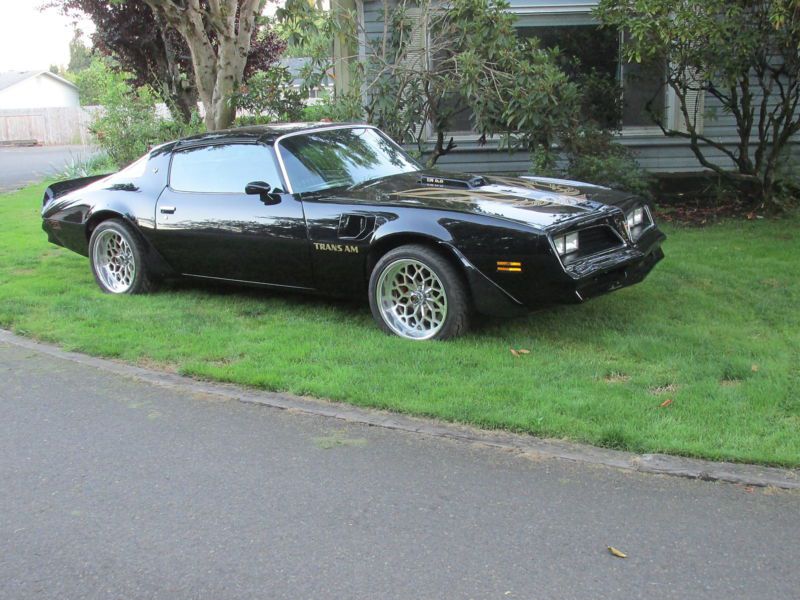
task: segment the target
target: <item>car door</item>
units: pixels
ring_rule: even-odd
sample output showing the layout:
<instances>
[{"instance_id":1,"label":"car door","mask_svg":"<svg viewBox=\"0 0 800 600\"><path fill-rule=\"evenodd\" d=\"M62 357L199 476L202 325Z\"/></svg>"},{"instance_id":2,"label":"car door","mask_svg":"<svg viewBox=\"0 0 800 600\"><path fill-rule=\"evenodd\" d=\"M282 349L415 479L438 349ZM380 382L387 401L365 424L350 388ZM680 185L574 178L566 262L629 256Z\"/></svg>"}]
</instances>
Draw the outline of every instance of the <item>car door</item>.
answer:
<instances>
[{"instance_id":1,"label":"car door","mask_svg":"<svg viewBox=\"0 0 800 600\"><path fill-rule=\"evenodd\" d=\"M284 186L271 147L258 143L217 143L182 148L173 152L168 185L160 195L156 208L156 246L172 267L186 275L306 288L312 287L309 247L302 203L291 195L283 193ZM245 193L245 186L254 181L265 182L272 186L274 194L262 195Z\"/></svg>"}]
</instances>

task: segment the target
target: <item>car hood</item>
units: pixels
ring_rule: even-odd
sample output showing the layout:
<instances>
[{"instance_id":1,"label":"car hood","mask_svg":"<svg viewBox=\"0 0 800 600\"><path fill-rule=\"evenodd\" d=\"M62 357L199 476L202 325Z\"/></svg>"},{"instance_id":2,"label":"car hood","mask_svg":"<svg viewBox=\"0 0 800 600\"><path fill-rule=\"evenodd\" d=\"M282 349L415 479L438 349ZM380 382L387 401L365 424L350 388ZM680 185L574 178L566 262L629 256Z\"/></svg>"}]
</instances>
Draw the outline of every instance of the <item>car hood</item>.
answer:
<instances>
[{"instance_id":1,"label":"car hood","mask_svg":"<svg viewBox=\"0 0 800 600\"><path fill-rule=\"evenodd\" d=\"M482 176L436 171L419 171L387 177L350 188L347 193L348 201L438 209L500 218L539 228L548 228L596 217L602 214L618 213L617 206L624 211L640 200L628 194L592 184L551 178Z\"/></svg>"}]
</instances>

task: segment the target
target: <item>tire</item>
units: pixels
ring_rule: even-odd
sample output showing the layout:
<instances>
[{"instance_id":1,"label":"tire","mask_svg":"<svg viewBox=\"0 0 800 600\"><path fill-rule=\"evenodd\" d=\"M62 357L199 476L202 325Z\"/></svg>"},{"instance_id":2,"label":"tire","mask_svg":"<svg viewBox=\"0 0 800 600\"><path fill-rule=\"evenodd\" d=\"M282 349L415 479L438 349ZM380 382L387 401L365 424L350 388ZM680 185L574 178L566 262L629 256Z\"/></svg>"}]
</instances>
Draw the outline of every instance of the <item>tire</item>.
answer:
<instances>
[{"instance_id":1,"label":"tire","mask_svg":"<svg viewBox=\"0 0 800 600\"><path fill-rule=\"evenodd\" d=\"M374 319L380 328L387 333L413 340L445 340L459 336L467 330L470 311L470 302L466 286L460 274L452 264L437 252L425 246L416 244L402 246L392 250L379 259L371 274L369 284L369 302Z\"/></svg>"},{"instance_id":2,"label":"tire","mask_svg":"<svg viewBox=\"0 0 800 600\"><path fill-rule=\"evenodd\" d=\"M89 244L89 256L93 274L98 285L104 293L115 294L137 294L151 292L154 286L145 257L146 249L144 243L132 227L118 219L110 219L100 223L93 231Z\"/></svg>"}]
</instances>

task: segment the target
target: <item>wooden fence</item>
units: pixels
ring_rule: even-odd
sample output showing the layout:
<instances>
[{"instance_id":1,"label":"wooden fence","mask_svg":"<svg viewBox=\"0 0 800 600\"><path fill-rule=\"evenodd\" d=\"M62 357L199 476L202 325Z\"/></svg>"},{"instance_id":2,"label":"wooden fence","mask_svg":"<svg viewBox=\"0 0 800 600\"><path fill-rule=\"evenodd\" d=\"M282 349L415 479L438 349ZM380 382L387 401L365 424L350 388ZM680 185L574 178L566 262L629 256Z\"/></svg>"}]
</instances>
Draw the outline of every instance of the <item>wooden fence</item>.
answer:
<instances>
[{"instance_id":1,"label":"wooden fence","mask_svg":"<svg viewBox=\"0 0 800 600\"><path fill-rule=\"evenodd\" d=\"M26 109L0 109L0 143L16 142L34 140L39 144L48 145L58 145L77 144L86 145L91 143L91 135L88 129L94 114L100 107L65 107Z\"/></svg>"}]
</instances>

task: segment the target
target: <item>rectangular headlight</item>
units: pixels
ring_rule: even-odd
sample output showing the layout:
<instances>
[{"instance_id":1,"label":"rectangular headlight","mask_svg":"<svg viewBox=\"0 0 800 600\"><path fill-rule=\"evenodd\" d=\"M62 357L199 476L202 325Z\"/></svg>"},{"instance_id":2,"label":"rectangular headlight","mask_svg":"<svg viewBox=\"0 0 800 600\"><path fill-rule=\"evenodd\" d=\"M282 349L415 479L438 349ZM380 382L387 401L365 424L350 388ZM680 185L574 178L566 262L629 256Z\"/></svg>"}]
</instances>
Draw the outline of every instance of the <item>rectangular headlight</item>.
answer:
<instances>
[{"instance_id":1,"label":"rectangular headlight","mask_svg":"<svg viewBox=\"0 0 800 600\"><path fill-rule=\"evenodd\" d=\"M576 232L565 235L565 251L567 255L578 250L579 246L578 234L579 233Z\"/></svg>"},{"instance_id":2,"label":"rectangular headlight","mask_svg":"<svg viewBox=\"0 0 800 600\"><path fill-rule=\"evenodd\" d=\"M578 235L577 231L553 238L554 244L559 255L563 256L578 251L579 247Z\"/></svg>"},{"instance_id":3,"label":"rectangular headlight","mask_svg":"<svg viewBox=\"0 0 800 600\"><path fill-rule=\"evenodd\" d=\"M642 224L644 221L644 207L637 207L629 212L626 216L627 220L628 228L631 229Z\"/></svg>"}]
</instances>

